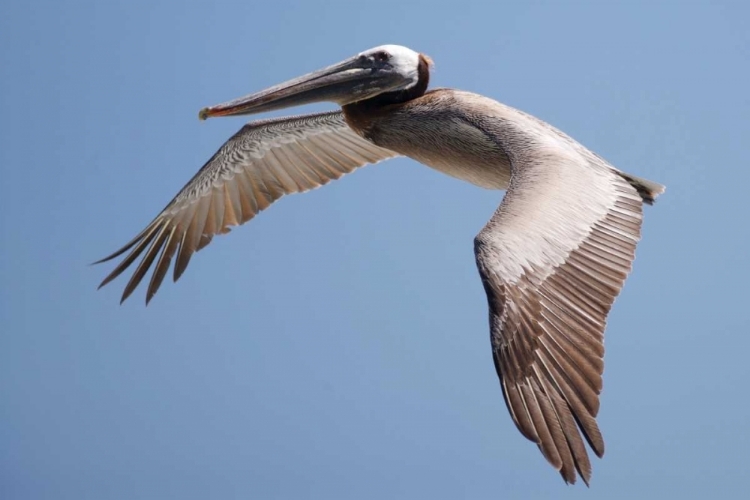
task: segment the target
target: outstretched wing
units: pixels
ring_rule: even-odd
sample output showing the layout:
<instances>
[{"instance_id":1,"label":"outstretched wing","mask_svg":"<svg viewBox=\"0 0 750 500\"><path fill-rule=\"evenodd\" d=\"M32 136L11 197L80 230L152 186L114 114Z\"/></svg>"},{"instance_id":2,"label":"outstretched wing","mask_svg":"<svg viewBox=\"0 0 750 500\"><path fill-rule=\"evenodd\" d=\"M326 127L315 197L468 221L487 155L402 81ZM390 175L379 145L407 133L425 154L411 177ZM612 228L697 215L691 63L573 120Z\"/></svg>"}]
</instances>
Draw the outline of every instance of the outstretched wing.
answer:
<instances>
[{"instance_id":1,"label":"outstretched wing","mask_svg":"<svg viewBox=\"0 0 750 500\"><path fill-rule=\"evenodd\" d=\"M544 456L559 471L566 482L575 483L577 470L587 485L591 475L591 467L582 434L598 457L604 454L604 442L596 421L602 384L604 346L603 337L607 315L630 270L640 233L643 200L634 186L615 170L598 165L594 166L579 152L558 149L527 158L515 158L510 187L498 210L475 239L475 254L480 275L488 297L493 358L508 409L517 427L526 438L537 443Z\"/></svg>"},{"instance_id":2,"label":"outstretched wing","mask_svg":"<svg viewBox=\"0 0 750 500\"><path fill-rule=\"evenodd\" d=\"M125 246L96 263L109 261L131 250L99 286L104 286L141 258L122 295L122 302L130 295L156 261L146 296L147 304L160 286L175 255L174 281L182 275L194 253L208 244L214 235L228 232L231 226L246 222L283 195L306 191L323 185L361 166L394 157L397 153L378 147L354 133L345 123L341 111L318 114L252 122L246 125L223 145L150 224Z\"/></svg>"}]
</instances>

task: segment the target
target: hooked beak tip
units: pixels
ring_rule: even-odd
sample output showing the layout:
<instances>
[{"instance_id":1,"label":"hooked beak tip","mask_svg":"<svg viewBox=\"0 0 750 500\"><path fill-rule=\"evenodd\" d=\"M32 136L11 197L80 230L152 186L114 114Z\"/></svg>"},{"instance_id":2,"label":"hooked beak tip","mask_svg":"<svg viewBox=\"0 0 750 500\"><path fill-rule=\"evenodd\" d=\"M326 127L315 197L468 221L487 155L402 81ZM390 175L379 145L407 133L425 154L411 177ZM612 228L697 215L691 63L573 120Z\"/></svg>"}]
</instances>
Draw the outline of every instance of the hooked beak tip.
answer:
<instances>
[{"instance_id":1,"label":"hooked beak tip","mask_svg":"<svg viewBox=\"0 0 750 500\"><path fill-rule=\"evenodd\" d=\"M202 121L213 117L230 116L238 113L238 106L218 105L210 107L205 107L199 111L198 117Z\"/></svg>"}]
</instances>

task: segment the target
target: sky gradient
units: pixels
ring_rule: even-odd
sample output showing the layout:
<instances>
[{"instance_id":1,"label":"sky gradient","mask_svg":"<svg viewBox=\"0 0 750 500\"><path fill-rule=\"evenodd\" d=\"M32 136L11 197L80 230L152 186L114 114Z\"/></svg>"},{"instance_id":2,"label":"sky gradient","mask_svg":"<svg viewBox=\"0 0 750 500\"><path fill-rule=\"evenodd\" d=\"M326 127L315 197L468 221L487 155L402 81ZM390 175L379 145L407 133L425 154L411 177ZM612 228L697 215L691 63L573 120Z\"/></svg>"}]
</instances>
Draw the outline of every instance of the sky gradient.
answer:
<instances>
[{"instance_id":1,"label":"sky gradient","mask_svg":"<svg viewBox=\"0 0 750 500\"><path fill-rule=\"evenodd\" d=\"M284 2L212 1L197 5L152 0L124 2L3 2L0 8L0 170L0 499L394 498L743 498L750 487L750 400L746 382L750 376L748 172L750 125L750 8L748 2L459 2ZM668 191L647 209L634 269L609 317L600 423L608 449L603 460L593 459L592 488L566 486L533 445L519 434L508 415L490 356L485 295L473 259L472 239L490 217L503 196L450 178L404 158L365 168L314 192L287 197L195 256L178 285L167 280L147 309L143 287L119 307L124 278L95 291L112 265L87 265L119 248L146 225L217 148L246 121L239 117L198 122L197 110L280 82L384 43L401 44L430 55L436 63L431 85L475 91L533 114L557 126L624 171L665 184ZM320 104L285 113L334 108Z\"/></svg>"}]
</instances>

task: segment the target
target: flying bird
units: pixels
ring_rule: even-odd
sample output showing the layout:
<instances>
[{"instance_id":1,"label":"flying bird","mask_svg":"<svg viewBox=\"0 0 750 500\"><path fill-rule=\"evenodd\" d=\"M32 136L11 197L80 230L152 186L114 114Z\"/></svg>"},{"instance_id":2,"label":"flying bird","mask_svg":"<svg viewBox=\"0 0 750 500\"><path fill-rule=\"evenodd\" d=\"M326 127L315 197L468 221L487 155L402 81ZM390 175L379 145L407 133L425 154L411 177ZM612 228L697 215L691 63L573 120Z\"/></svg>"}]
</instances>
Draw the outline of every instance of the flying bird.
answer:
<instances>
[{"instance_id":1,"label":"flying bird","mask_svg":"<svg viewBox=\"0 0 750 500\"><path fill-rule=\"evenodd\" d=\"M173 281L183 274L193 254L232 227L246 222L282 196L317 188L362 166L404 155L446 174L484 188L507 191L500 205L473 242L476 262L488 300L490 336L493 359L508 410L519 431L536 445L567 483L575 483L578 474L588 486L592 468L584 440L598 457L604 456L604 441L596 420L602 386L605 323L609 311L630 270L641 231L643 204L652 204L664 186L620 171L561 131L539 119L478 94L447 88L428 89L432 59L403 46L384 44L338 63L250 95L201 110L199 118L252 114L321 101L339 104L339 111L250 122L226 142L146 228L122 248L97 263L125 256L99 286L109 283L140 258L121 298L125 300L153 267L146 294L147 304L161 285L174 257Z\"/></svg>"}]
</instances>

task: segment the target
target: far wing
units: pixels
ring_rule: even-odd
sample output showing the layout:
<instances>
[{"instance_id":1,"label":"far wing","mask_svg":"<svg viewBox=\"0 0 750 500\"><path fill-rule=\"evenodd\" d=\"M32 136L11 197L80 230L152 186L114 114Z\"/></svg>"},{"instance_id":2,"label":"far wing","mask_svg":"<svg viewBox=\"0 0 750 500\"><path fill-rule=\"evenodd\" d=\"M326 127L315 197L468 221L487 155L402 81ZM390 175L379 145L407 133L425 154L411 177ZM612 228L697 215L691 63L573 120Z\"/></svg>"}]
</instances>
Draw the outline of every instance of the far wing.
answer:
<instances>
[{"instance_id":1,"label":"far wing","mask_svg":"<svg viewBox=\"0 0 750 500\"><path fill-rule=\"evenodd\" d=\"M155 262L146 297L147 304L160 286L175 255L174 281L181 276L194 253L209 243L214 235L228 232L231 226L246 222L283 195L306 191L323 185L361 166L397 156L394 152L378 147L354 133L345 123L341 111L302 116L251 122L226 142L149 225L120 250L97 262L101 263L115 258L130 250L128 254L103 281L99 287L106 285L142 256L122 295L122 302L132 293Z\"/></svg>"}]
</instances>

